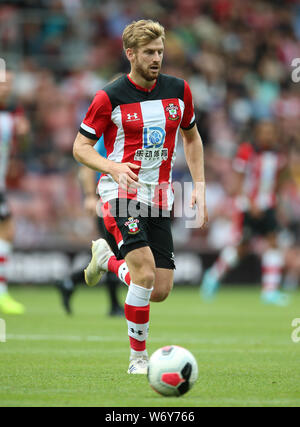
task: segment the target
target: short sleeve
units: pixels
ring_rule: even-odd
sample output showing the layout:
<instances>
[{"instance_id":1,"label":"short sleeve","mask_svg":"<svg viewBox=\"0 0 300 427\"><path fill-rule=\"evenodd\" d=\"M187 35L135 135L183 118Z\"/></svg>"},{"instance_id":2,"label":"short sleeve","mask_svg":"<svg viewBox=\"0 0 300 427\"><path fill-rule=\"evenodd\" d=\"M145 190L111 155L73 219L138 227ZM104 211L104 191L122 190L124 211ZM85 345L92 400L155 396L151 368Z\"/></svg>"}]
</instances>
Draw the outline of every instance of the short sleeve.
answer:
<instances>
[{"instance_id":1,"label":"short sleeve","mask_svg":"<svg viewBox=\"0 0 300 427\"><path fill-rule=\"evenodd\" d=\"M95 140L98 140L104 132L111 120L111 116L112 108L110 100L106 92L101 89L96 95L90 106L84 119L80 127L79 132L88 138Z\"/></svg>"},{"instance_id":2,"label":"short sleeve","mask_svg":"<svg viewBox=\"0 0 300 427\"><path fill-rule=\"evenodd\" d=\"M254 152L253 146L249 143L245 142L241 144L240 145L233 161L233 168L236 172L243 173L245 172L246 167Z\"/></svg>"},{"instance_id":3,"label":"short sleeve","mask_svg":"<svg viewBox=\"0 0 300 427\"><path fill-rule=\"evenodd\" d=\"M192 95L190 88L187 82L185 80L184 83L184 105L185 107L183 117L181 123L181 128L184 130L188 130L192 128L195 124L195 116Z\"/></svg>"}]
</instances>

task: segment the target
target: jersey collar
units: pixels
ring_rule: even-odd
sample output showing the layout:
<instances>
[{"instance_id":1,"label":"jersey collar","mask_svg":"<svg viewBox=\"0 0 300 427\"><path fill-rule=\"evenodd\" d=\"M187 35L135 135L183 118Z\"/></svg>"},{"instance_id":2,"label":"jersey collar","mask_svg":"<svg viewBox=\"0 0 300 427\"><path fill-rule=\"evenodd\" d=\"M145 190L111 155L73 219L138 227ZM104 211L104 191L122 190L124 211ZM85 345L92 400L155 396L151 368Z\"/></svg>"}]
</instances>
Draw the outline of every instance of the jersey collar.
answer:
<instances>
[{"instance_id":1,"label":"jersey collar","mask_svg":"<svg viewBox=\"0 0 300 427\"><path fill-rule=\"evenodd\" d=\"M128 73L127 76L127 77L129 81L132 85L134 85L135 88L141 91L148 93L152 91L156 86L157 84L157 79L155 82L152 87L148 89L140 86L135 83L130 77Z\"/></svg>"}]
</instances>

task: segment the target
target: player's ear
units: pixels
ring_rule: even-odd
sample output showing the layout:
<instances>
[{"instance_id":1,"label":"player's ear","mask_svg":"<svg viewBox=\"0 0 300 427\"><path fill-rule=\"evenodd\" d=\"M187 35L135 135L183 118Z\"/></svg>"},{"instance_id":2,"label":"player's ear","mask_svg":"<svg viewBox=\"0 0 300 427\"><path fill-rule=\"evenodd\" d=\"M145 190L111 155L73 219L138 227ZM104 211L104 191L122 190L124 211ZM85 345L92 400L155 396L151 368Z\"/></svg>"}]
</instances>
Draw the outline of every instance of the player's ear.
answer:
<instances>
[{"instance_id":1,"label":"player's ear","mask_svg":"<svg viewBox=\"0 0 300 427\"><path fill-rule=\"evenodd\" d=\"M125 51L127 59L130 61L128 62L132 62L132 61L135 57L136 52L135 51L133 48L127 48Z\"/></svg>"}]
</instances>

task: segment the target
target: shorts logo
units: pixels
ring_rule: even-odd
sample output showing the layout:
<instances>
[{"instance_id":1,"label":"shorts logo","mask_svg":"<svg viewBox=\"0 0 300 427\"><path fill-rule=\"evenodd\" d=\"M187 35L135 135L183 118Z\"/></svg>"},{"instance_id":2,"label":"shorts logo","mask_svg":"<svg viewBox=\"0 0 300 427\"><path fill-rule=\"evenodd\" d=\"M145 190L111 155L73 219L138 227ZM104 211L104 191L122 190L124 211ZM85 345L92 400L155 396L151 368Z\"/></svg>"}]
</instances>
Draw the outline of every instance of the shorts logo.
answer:
<instances>
[{"instance_id":1,"label":"shorts logo","mask_svg":"<svg viewBox=\"0 0 300 427\"><path fill-rule=\"evenodd\" d=\"M140 230L138 226L139 220L132 217L129 217L128 220L123 224L129 229L128 234L134 235L141 231Z\"/></svg>"},{"instance_id":2,"label":"shorts logo","mask_svg":"<svg viewBox=\"0 0 300 427\"><path fill-rule=\"evenodd\" d=\"M179 108L178 106L171 103L165 108L165 109L168 114L169 114L168 119L171 120L178 120L179 118L179 111L178 113Z\"/></svg>"}]
</instances>

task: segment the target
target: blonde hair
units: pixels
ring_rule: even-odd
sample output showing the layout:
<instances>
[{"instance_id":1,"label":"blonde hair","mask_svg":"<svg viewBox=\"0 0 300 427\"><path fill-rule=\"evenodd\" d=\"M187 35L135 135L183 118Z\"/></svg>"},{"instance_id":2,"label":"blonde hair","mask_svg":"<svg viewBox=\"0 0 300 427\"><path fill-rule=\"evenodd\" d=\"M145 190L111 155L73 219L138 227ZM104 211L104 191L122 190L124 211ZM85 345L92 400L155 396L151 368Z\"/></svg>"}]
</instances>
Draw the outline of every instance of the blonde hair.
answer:
<instances>
[{"instance_id":1,"label":"blonde hair","mask_svg":"<svg viewBox=\"0 0 300 427\"><path fill-rule=\"evenodd\" d=\"M122 37L123 42L123 46L125 50L129 48L134 49L143 46L156 39L161 37L164 43L165 37L165 31L163 26L157 22L150 20L141 20L135 21L125 27Z\"/></svg>"}]
</instances>

